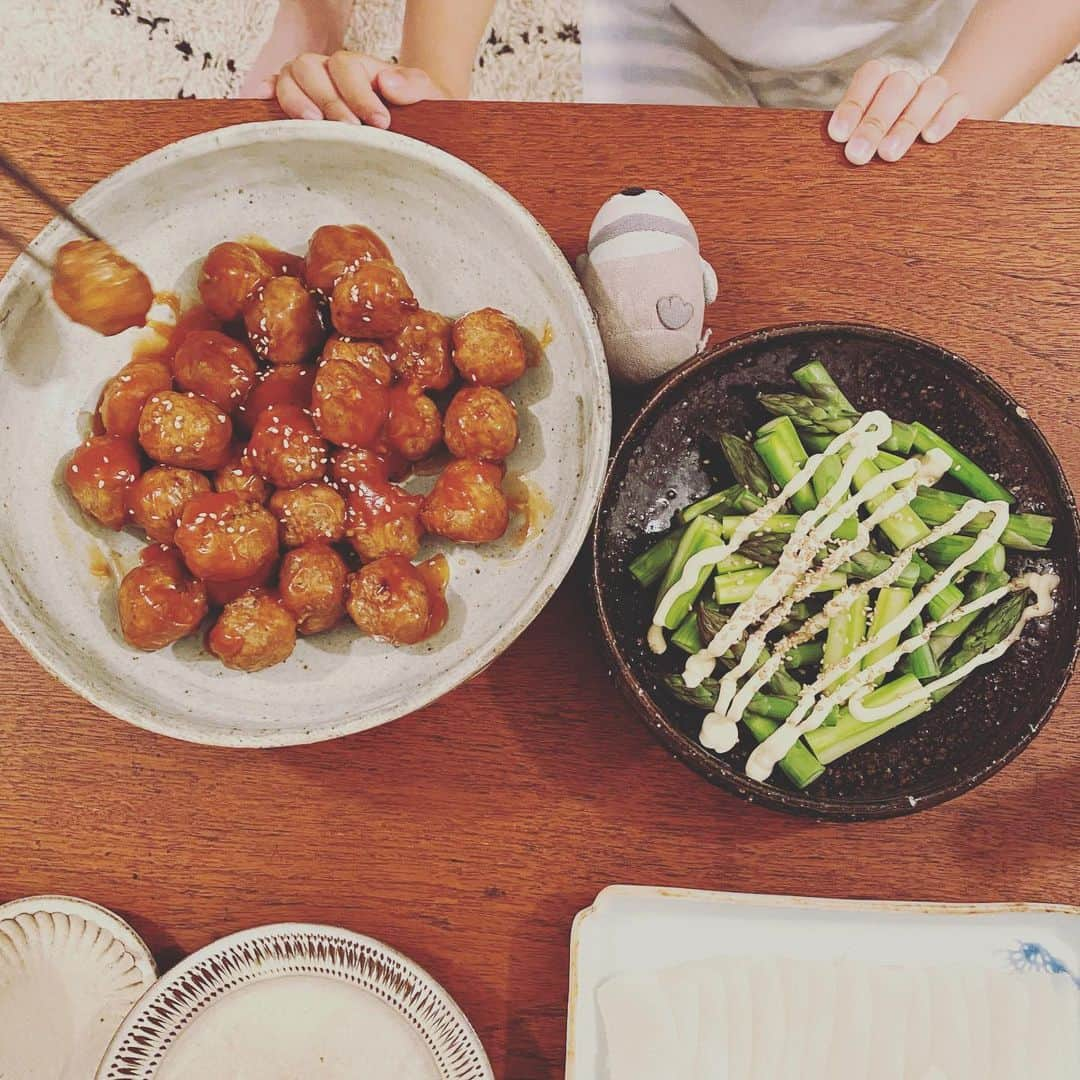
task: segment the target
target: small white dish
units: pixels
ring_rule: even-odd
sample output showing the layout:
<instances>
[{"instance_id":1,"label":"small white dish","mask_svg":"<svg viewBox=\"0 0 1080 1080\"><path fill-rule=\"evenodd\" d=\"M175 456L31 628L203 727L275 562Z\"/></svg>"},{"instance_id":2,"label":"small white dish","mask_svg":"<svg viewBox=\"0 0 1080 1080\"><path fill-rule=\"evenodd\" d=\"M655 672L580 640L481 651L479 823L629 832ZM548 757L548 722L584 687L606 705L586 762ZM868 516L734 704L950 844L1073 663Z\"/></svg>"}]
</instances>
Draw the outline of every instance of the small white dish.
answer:
<instances>
[{"instance_id":1,"label":"small white dish","mask_svg":"<svg viewBox=\"0 0 1080 1080\"><path fill-rule=\"evenodd\" d=\"M577 914L572 931L566 1080L594 1080L607 1076L605 1048L597 1000L598 988L615 975L652 972L719 957L771 957L821 960L852 956L866 963L939 966L953 963L990 971L1029 970L1080 980L1080 908L1050 905L998 904L975 905L876 901L853 901L614 885L602 891L592 906Z\"/></svg>"},{"instance_id":2,"label":"small white dish","mask_svg":"<svg viewBox=\"0 0 1080 1080\"><path fill-rule=\"evenodd\" d=\"M156 968L149 950L130 926L108 911L86 901L68 897L36 896L0 905L0 1077L22 1080L86 1080L94 1074L110 1039L135 1002L156 979Z\"/></svg>"},{"instance_id":3,"label":"small white dish","mask_svg":"<svg viewBox=\"0 0 1080 1080\"><path fill-rule=\"evenodd\" d=\"M182 961L144 995L115 1035L97 1074L97 1080L287 1080L297 1077L346 1080L362 1074L367 1080L493 1080L491 1067L475 1031L445 990L417 965L376 940L338 928L304 924L280 924L251 929L217 941Z\"/></svg>"},{"instance_id":4,"label":"small white dish","mask_svg":"<svg viewBox=\"0 0 1080 1080\"><path fill-rule=\"evenodd\" d=\"M423 557L444 549L450 562L449 623L438 636L416 647L395 649L346 628L300 641L289 661L255 675L227 670L192 637L157 653L139 653L121 640L116 613L116 576L135 565L142 542L133 532L110 533L82 516L64 488L61 464L85 436L103 385L129 359L135 330L108 340L68 321L49 299L47 275L23 255L0 284L0 587L0 619L40 663L87 700L117 717L156 732L199 743L248 747L305 744L365 730L421 708L481 672L531 623L566 575L589 530L607 462L611 422L607 367L592 311L570 267L547 233L521 205L488 178L447 153L393 133L328 122L288 122L240 125L195 136L140 159L94 187L74 204L76 212L147 273L156 286L195 300L198 270L209 248L226 239L257 235L284 249L303 253L314 228L327 223L366 222L384 238L423 305L454 316L485 306L497 306L548 343L544 362L528 371L509 391L519 408L521 440L507 467L551 503L551 513L535 534L519 547L511 536L480 548L424 544ZM46 259L75 234L59 220L42 231L31 249Z\"/></svg>"}]
</instances>

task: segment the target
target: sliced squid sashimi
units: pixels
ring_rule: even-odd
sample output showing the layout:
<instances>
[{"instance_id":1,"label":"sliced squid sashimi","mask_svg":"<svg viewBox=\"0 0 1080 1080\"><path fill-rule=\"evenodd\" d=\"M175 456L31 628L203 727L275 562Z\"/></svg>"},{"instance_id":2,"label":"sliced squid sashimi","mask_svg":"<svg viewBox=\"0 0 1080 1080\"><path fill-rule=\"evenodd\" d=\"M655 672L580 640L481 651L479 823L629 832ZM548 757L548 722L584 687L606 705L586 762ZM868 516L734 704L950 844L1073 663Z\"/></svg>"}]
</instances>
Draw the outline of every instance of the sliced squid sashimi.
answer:
<instances>
[{"instance_id":1,"label":"sliced squid sashimi","mask_svg":"<svg viewBox=\"0 0 1080 1080\"><path fill-rule=\"evenodd\" d=\"M728 1062L729 1025L730 1021L728 996L722 967L714 964L702 964L690 968L689 975L697 984L699 1009L697 1049L692 1071L687 1075L695 1080L731 1080Z\"/></svg>"},{"instance_id":2,"label":"sliced squid sashimi","mask_svg":"<svg viewBox=\"0 0 1080 1080\"><path fill-rule=\"evenodd\" d=\"M606 1039L608 1074L610 1080L666 1080L682 1075L685 1068L674 1015L659 981L654 974L628 974L614 977L600 986L597 994Z\"/></svg>"},{"instance_id":3,"label":"sliced squid sashimi","mask_svg":"<svg viewBox=\"0 0 1080 1080\"><path fill-rule=\"evenodd\" d=\"M722 968L729 1019L728 1030L728 1069L730 1080L747 1080L751 1075L756 1017L752 1007L751 995L750 962L744 959L735 958L726 962Z\"/></svg>"},{"instance_id":4,"label":"sliced squid sashimi","mask_svg":"<svg viewBox=\"0 0 1080 1080\"><path fill-rule=\"evenodd\" d=\"M950 1078L964 1078L970 1076L969 1067L971 1056L971 1035L963 973L955 967L942 967L930 970L929 982L932 1038L930 1044L930 1063Z\"/></svg>"},{"instance_id":5,"label":"sliced squid sashimi","mask_svg":"<svg viewBox=\"0 0 1080 1080\"><path fill-rule=\"evenodd\" d=\"M930 1075L933 1017L932 1019L928 971L924 968L914 967L908 971L911 984L911 992L908 1007L905 1044L904 1080L926 1080Z\"/></svg>"},{"instance_id":6,"label":"sliced squid sashimi","mask_svg":"<svg viewBox=\"0 0 1080 1080\"><path fill-rule=\"evenodd\" d=\"M970 1052L969 1065L972 1077L985 1077L991 1075L992 1034L990 1024L989 987L988 977L991 973L985 970L973 969L963 975L963 984L967 1001L967 1011L970 1034Z\"/></svg>"},{"instance_id":7,"label":"sliced squid sashimi","mask_svg":"<svg viewBox=\"0 0 1080 1080\"><path fill-rule=\"evenodd\" d=\"M837 988L832 1017L832 1032L827 1076L849 1080L868 1080L873 1076L870 1034L873 1012L868 971L864 964L845 958L838 961L836 973Z\"/></svg>"},{"instance_id":8,"label":"sliced squid sashimi","mask_svg":"<svg viewBox=\"0 0 1080 1080\"><path fill-rule=\"evenodd\" d=\"M753 1048L752 1067L748 1074L749 1080L775 1080L782 1075L780 1071L787 1037L787 1015L780 963L772 958L753 960L749 967L753 1016Z\"/></svg>"},{"instance_id":9,"label":"sliced squid sashimi","mask_svg":"<svg viewBox=\"0 0 1080 1080\"><path fill-rule=\"evenodd\" d=\"M893 966L876 966L870 969L869 980L873 1009L871 1041L875 1080L904 1080L905 1051L912 986L911 975L906 969Z\"/></svg>"},{"instance_id":10,"label":"sliced squid sashimi","mask_svg":"<svg viewBox=\"0 0 1080 1080\"><path fill-rule=\"evenodd\" d=\"M821 961L813 965L810 983L811 1006L807 1024L807 1037L802 1071L799 1075L804 1080L834 1080L829 1070L830 1055L834 1031L834 1021L837 993L837 961Z\"/></svg>"},{"instance_id":11,"label":"sliced squid sashimi","mask_svg":"<svg viewBox=\"0 0 1080 1080\"><path fill-rule=\"evenodd\" d=\"M778 1076L806 1078L805 1068L811 1016L816 1010L816 1004L812 998L812 975L814 966L800 960L791 960L783 964L780 971L785 1001L784 1054Z\"/></svg>"}]
</instances>

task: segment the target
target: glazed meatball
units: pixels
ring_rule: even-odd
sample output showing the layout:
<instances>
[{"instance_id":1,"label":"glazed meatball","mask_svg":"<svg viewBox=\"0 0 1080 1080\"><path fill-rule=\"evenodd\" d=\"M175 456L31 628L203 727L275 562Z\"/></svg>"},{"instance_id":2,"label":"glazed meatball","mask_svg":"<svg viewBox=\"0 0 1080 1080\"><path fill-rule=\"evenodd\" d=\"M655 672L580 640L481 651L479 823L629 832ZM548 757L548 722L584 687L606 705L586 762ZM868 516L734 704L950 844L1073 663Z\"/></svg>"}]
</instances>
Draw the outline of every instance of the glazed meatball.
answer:
<instances>
[{"instance_id":1,"label":"glazed meatball","mask_svg":"<svg viewBox=\"0 0 1080 1080\"><path fill-rule=\"evenodd\" d=\"M422 520L427 531L461 543L482 543L496 540L505 533L509 522L509 506L501 489L502 469L496 464L464 459L453 461L447 466L424 501Z\"/></svg>"},{"instance_id":2,"label":"glazed meatball","mask_svg":"<svg viewBox=\"0 0 1080 1080\"><path fill-rule=\"evenodd\" d=\"M180 550L190 571L198 578L208 581L234 581L255 576L263 572L276 561L279 551L277 520L265 507L245 499L235 492L198 494L185 505L175 536L175 543Z\"/></svg>"},{"instance_id":3,"label":"glazed meatball","mask_svg":"<svg viewBox=\"0 0 1080 1080\"><path fill-rule=\"evenodd\" d=\"M305 277L308 285L329 296L337 282L344 274L358 268L362 262L376 260L391 261L390 252L381 239L370 229L362 225L327 225L317 229L311 238L306 263Z\"/></svg>"},{"instance_id":4,"label":"glazed meatball","mask_svg":"<svg viewBox=\"0 0 1080 1080\"><path fill-rule=\"evenodd\" d=\"M209 611L205 586L187 573L175 549L155 544L142 552L139 565L124 577L118 589L118 609L121 632L128 643L141 650L150 651L162 649L194 632Z\"/></svg>"},{"instance_id":5,"label":"glazed meatball","mask_svg":"<svg viewBox=\"0 0 1080 1080\"><path fill-rule=\"evenodd\" d=\"M65 472L65 482L73 498L85 513L110 529L119 530L125 522L127 510L127 493L141 473L141 461L137 450L131 442L114 436L104 435L91 437L72 454Z\"/></svg>"},{"instance_id":6,"label":"glazed meatball","mask_svg":"<svg viewBox=\"0 0 1080 1080\"><path fill-rule=\"evenodd\" d=\"M417 644L439 630L445 621L444 571L427 572L421 567L413 566L406 558L391 555L372 562L350 577L347 585L346 606L349 615L362 632L397 645ZM436 586L441 579L442 589Z\"/></svg>"},{"instance_id":7,"label":"glazed meatball","mask_svg":"<svg viewBox=\"0 0 1080 1080\"><path fill-rule=\"evenodd\" d=\"M257 422L247 449L247 458L258 474L279 488L293 488L310 481L323 479L329 462L326 443L318 434L309 414L296 406L283 405L269 408L263 411Z\"/></svg>"},{"instance_id":8,"label":"glazed meatball","mask_svg":"<svg viewBox=\"0 0 1080 1080\"><path fill-rule=\"evenodd\" d=\"M268 506L279 520L282 546L292 548L315 542L336 542L344 538L346 523L346 506L344 498L333 488L326 484L317 482L305 484L293 489L276 491Z\"/></svg>"},{"instance_id":9,"label":"glazed meatball","mask_svg":"<svg viewBox=\"0 0 1080 1080\"><path fill-rule=\"evenodd\" d=\"M131 520L145 531L149 539L160 544L172 544L184 506L196 495L210 491L210 483L204 475L195 471L167 466L156 466L143 473L127 491L127 505Z\"/></svg>"},{"instance_id":10,"label":"glazed meatball","mask_svg":"<svg viewBox=\"0 0 1080 1080\"><path fill-rule=\"evenodd\" d=\"M283 662L294 650L296 639L296 621L275 594L264 590L250 592L226 604L219 618L207 636L208 649L227 667L247 672L256 672Z\"/></svg>"},{"instance_id":11,"label":"glazed meatball","mask_svg":"<svg viewBox=\"0 0 1080 1080\"><path fill-rule=\"evenodd\" d=\"M102 241L82 238L63 245L57 253L52 280L52 295L59 308L73 321L86 326L105 336L113 336L133 327L144 326L154 299L153 288L144 273Z\"/></svg>"},{"instance_id":12,"label":"glazed meatball","mask_svg":"<svg viewBox=\"0 0 1080 1080\"><path fill-rule=\"evenodd\" d=\"M378 342L356 340L335 334L329 338L320 356L323 361L341 360L351 362L362 368L381 385L388 386L392 383L394 374L383 348Z\"/></svg>"},{"instance_id":13,"label":"glazed meatball","mask_svg":"<svg viewBox=\"0 0 1080 1080\"><path fill-rule=\"evenodd\" d=\"M332 359L319 363L312 395L312 415L321 434L338 445L349 447L370 447L378 437L389 412L389 391L361 366L350 360Z\"/></svg>"},{"instance_id":14,"label":"glazed meatball","mask_svg":"<svg viewBox=\"0 0 1080 1080\"><path fill-rule=\"evenodd\" d=\"M428 456L442 439L442 422L435 402L417 387L407 384L401 384L391 389L389 413L384 432L388 446L409 461L418 461Z\"/></svg>"},{"instance_id":15,"label":"glazed meatball","mask_svg":"<svg viewBox=\"0 0 1080 1080\"><path fill-rule=\"evenodd\" d=\"M198 394L230 413L243 403L255 382L257 367L254 356L246 346L222 333L214 331L198 331L187 334L176 353L173 364L177 387Z\"/></svg>"},{"instance_id":16,"label":"glazed meatball","mask_svg":"<svg viewBox=\"0 0 1080 1080\"><path fill-rule=\"evenodd\" d=\"M444 420L444 439L447 447L455 457L497 462L504 460L515 448L518 438L517 414L513 403L497 389L483 386L464 387L457 392L447 409Z\"/></svg>"},{"instance_id":17,"label":"glazed meatball","mask_svg":"<svg viewBox=\"0 0 1080 1080\"><path fill-rule=\"evenodd\" d=\"M313 357L323 345L326 336L317 302L299 279L292 277L275 277L258 287L244 309L244 321L250 342L257 355L276 365L299 364Z\"/></svg>"},{"instance_id":18,"label":"glazed meatball","mask_svg":"<svg viewBox=\"0 0 1080 1080\"><path fill-rule=\"evenodd\" d=\"M386 342L386 351L393 369L401 380L415 385L424 390L442 390L448 388L455 378L455 370L451 358L451 322L443 316L426 310L420 310L409 316L403 328Z\"/></svg>"},{"instance_id":19,"label":"glazed meatball","mask_svg":"<svg viewBox=\"0 0 1080 1080\"><path fill-rule=\"evenodd\" d=\"M298 632L305 635L320 633L331 629L341 621L345 613L344 596L348 572L344 559L326 543L312 543L290 550L282 560L279 579L279 591L283 605L297 621Z\"/></svg>"},{"instance_id":20,"label":"glazed meatball","mask_svg":"<svg viewBox=\"0 0 1080 1080\"><path fill-rule=\"evenodd\" d=\"M387 260L374 260L363 263L360 267L344 276L334 287L331 299L331 318L335 329L344 336L363 339L392 337L403 329L410 315L419 309L419 305L399 268Z\"/></svg>"},{"instance_id":21,"label":"glazed meatball","mask_svg":"<svg viewBox=\"0 0 1080 1080\"><path fill-rule=\"evenodd\" d=\"M222 607L234 600L247 593L268 586L275 574L277 567L275 563L271 563L264 569L252 575L232 581L205 581L207 596L210 604L216 607Z\"/></svg>"},{"instance_id":22,"label":"glazed meatball","mask_svg":"<svg viewBox=\"0 0 1080 1080\"><path fill-rule=\"evenodd\" d=\"M273 490L270 484L254 470L245 448L235 445L229 459L213 476L215 490L219 492L234 492L251 501L265 504L270 497Z\"/></svg>"},{"instance_id":23,"label":"glazed meatball","mask_svg":"<svg viewBox=\"0 0 1080 1080\"><path fill-rule=\"evenodd\" d=\"M236 423L241 430L249 434L263 411L272 406L295 406L305 410L310 408L316 368L298 365L287 365L260 372L253 388L247 399L236 412Z\"/></svg>"},{"instance_id":24,"label":"glazed meatball","mask_svg":"<svg viewBox=\"0 0 1080 1080\"><path fill-rule=\"evenodd\" d=\"M172 376L169 364L159 359L144 358L131 361L107 383L102 395L99 411L100 419L106 433L127 439L137 439L139 420L143 409L150 396L158 391L172 390Z\"/></svg>"},{"instance_id":25,"label":"glazed meatball","mask_svg":"<svg viewBox=\"0 0 1080 1080\"><path fill-rule=\"evenodd\" d=\"M151 395L143 409L138 426L139 442L149 457L162 464L197 470L214 470L220 468L229 457L232 434L232 424L229 418L217 405L198 395L173 391L163 391Z\"/></svg>"},{"instance_id":26,"label":"glazed meatball","mask_svg":"<svg viewBox=\"0 0 1080 1080\"><path fill-rule=\"evenodd\" d=\"M240 318L250 297L263 285L275 276L274 269L258 251L249 245L233 242L216 245L209 253L203 265L198 284L200 295L207 308L220 319L230 321Z\"/></svg>"},{"instance_id":27,"label":"glazed meatball","mask_svg":"<svg viewBox=\"0 0 1080 1080\"><path fill-rule=\"evenodd\" d=\"M348 514L346 535L358 555L366 562L388 555L400 555L410 559L417 554L424 531L421 518L423 499L375 475L357 477L346 495Z\"/></svg>"},{"instance_id":28,"label":"glazed meatball","mask_svg":"<svg viewBox=\"0 0 1080 1080\"><path fill-rule=\"evenodd\" d=\"M343 492L354 491L357 480L371 475L382 480L399 481L408 471L409 463L396 454L381 454L373 450L355 449L343 449L333 456L331 464L331 477L336 486Z\"/></svg>"},{"instance_id":29,"label":"glazed meatball","mask_svg":"<svg viewBox=\"0 0 1080 1080\"><path fill-rule=\"evenodd\" d=\"M501 388L507 386L523 375L526 369L526 352L522 336L516 325L504 314L494 309L487 308L463 316L452 327L453 361L463 379L470 384Z\"/></svg>"}]
</instances>

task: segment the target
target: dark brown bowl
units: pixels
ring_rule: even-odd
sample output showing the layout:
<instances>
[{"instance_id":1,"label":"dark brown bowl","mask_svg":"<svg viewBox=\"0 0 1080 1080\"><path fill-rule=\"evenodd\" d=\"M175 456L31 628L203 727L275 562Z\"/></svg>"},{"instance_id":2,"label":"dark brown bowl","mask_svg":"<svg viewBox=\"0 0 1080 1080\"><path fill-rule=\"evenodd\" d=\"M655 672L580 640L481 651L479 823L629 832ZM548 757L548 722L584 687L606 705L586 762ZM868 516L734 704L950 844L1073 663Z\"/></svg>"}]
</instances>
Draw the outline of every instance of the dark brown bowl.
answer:
<instances>
[{"instance_id":1,"label":"dark brown bowl","mask_svg":"<svg viewBox=\"0 0 1080 1080\"><path fill-rule=\"evenodd\" d=\"M934 805L970 790L1015 757L1043 726L1068 681L1078 648L1078 523L1075 503L1059 463L1042 434L1008 393L967 361L932 344L892 330L849 324L811 324L763 330L729 342L673 372L644 404L618 446L603 491L593 540L593 585L603 637L613 657L620 684L650 729L677 757L712 782L765 805L822 819L861 820L899 816ZM858 408L881 408L900 419L922 420L1006 483L1024 509L1052 514L1057 520L1052 549L1044 555L1009 552L1009 571L1053 571L1061 577L1054 614L1030 624L1023 637L999 662L981 669L936 708L828 766L825 775L802 793L789 787L779 773L767 784L745 776L748 736L729 755L717 756L698 743L701 712L674 701L659 679L680 663L672 654L655 658L643 640L652 614L653 594L639 588L628 566L669 525L675 510L715 489L706 458L707 432L720 426L743 433L765 420L754 393L794 387L790 371L814 357L822 360Z\"/></svg>"}]
</instances>

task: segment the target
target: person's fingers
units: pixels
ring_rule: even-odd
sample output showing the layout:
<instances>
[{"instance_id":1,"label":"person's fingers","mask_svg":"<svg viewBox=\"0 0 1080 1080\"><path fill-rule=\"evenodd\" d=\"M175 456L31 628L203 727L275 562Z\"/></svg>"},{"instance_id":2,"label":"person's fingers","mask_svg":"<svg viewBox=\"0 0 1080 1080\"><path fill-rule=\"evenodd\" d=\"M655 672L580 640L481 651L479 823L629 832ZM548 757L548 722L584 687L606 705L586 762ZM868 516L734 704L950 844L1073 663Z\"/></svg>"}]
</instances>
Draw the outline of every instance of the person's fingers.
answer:
<instances>
[{"instance_id":1,"label":"person's fingers","mask_svg":"<svg viewBox=\"0 0 1080 1080\"><path fill-rule=\"evenodd\" d=\"M338 51L331 55L327 63L329 75L348 108L364 123L381 128L387 128L390 124L390 114L373 87L373 81L382 62L349 51Z\"/></svg>"},{"instance_id":2,"label":"person's fingers","mask_svg":"<svg viewBox=\"0 0 1080 1080\"><path fill-rule=\"evenodd\" d=\"M252 87L249 92L249 96L254 99L269 100L275 97L277 76L273 76L268 79Z\"/></svg>"},{"instance_id":3,"label":"person's fingers","mask_svg":"<svg viewBox=\"0 0 1080 1080\"><path fill-rule=\"evenodd\" d=\"M909 150L915 139L938 112L949 96L949 87L944 78L935 75L923 82L911 103L881 141L878 151L880 159L891 162L899 160Z\"/></svg>"},{"instance_id":4,"label":"person's fingers","mask_svg":"<svg viewBox=\"0 0 1080 1080\"><path fill-rule=\"evenodd\" d=\"M322 112L312 99L302 90L291 72L291 65L287 65L277 79L275 90L279 104L287 116L298 119L323 119Z\"/></svg>"},{"instance_id":5,"label":"person's fingers","mask_svg":"<svg viewBox=\"0 0 1080 1080\"><path fill-rule=\"evenodd\" d=\"M960 121L965 118L969 110L969 105L964 95L958 93L949 98L924 128L921 134L925 142L932 143L939 142L949 135Z\"/></svg>"},{"instance_id":6,"label":"person's fingers","mask_svg":"<svg viewBox=\"0 0 1080 1080\"><path fill-rule=\"evenodd\" d=\"M885 79L866 112L846 144L845 155L851 164L864 165L872 159L884 137L916 94L918 84L913 75L906 71L895 71Z\"/></svg>"},{"instance_id":7,"label":"person's fingers","mask_svg":"<svg viewBox=\"0 0 1080 1080\"><path fill-rule=\"evenodd\" d=\"M448 97L447 92L422 69L397 66L382 70L377 77L377 83L380 93L391 104L404 106L414 104L422 100L443 99Z\"/></svg>"},{"instance_id":8,"label":"person's fingers","mask_svg":"<svg viewBox=\"0 0 1080 1080\"><path fill-rule=\"evenodd\" d=\"M851 136L888 74L888 66L880 60L870 60L859 68L855 73L843 99L832 114L828 127L828 134L835 142L846 142Z\"/></svg>"},{"instance_id":9,"label":"person's fingers","mask_svg":"<svg viewBox=\"0 0 1080 1080\"><path fill-rule=\"evenodd\" d=\"M302 90L315 104L319 109L322 117L331 120L358 123L358 118L343 99L328 69L328 58L318 54L308 53L300 56L290 64L290 71Z\"/></svg>"}]
</instances>

